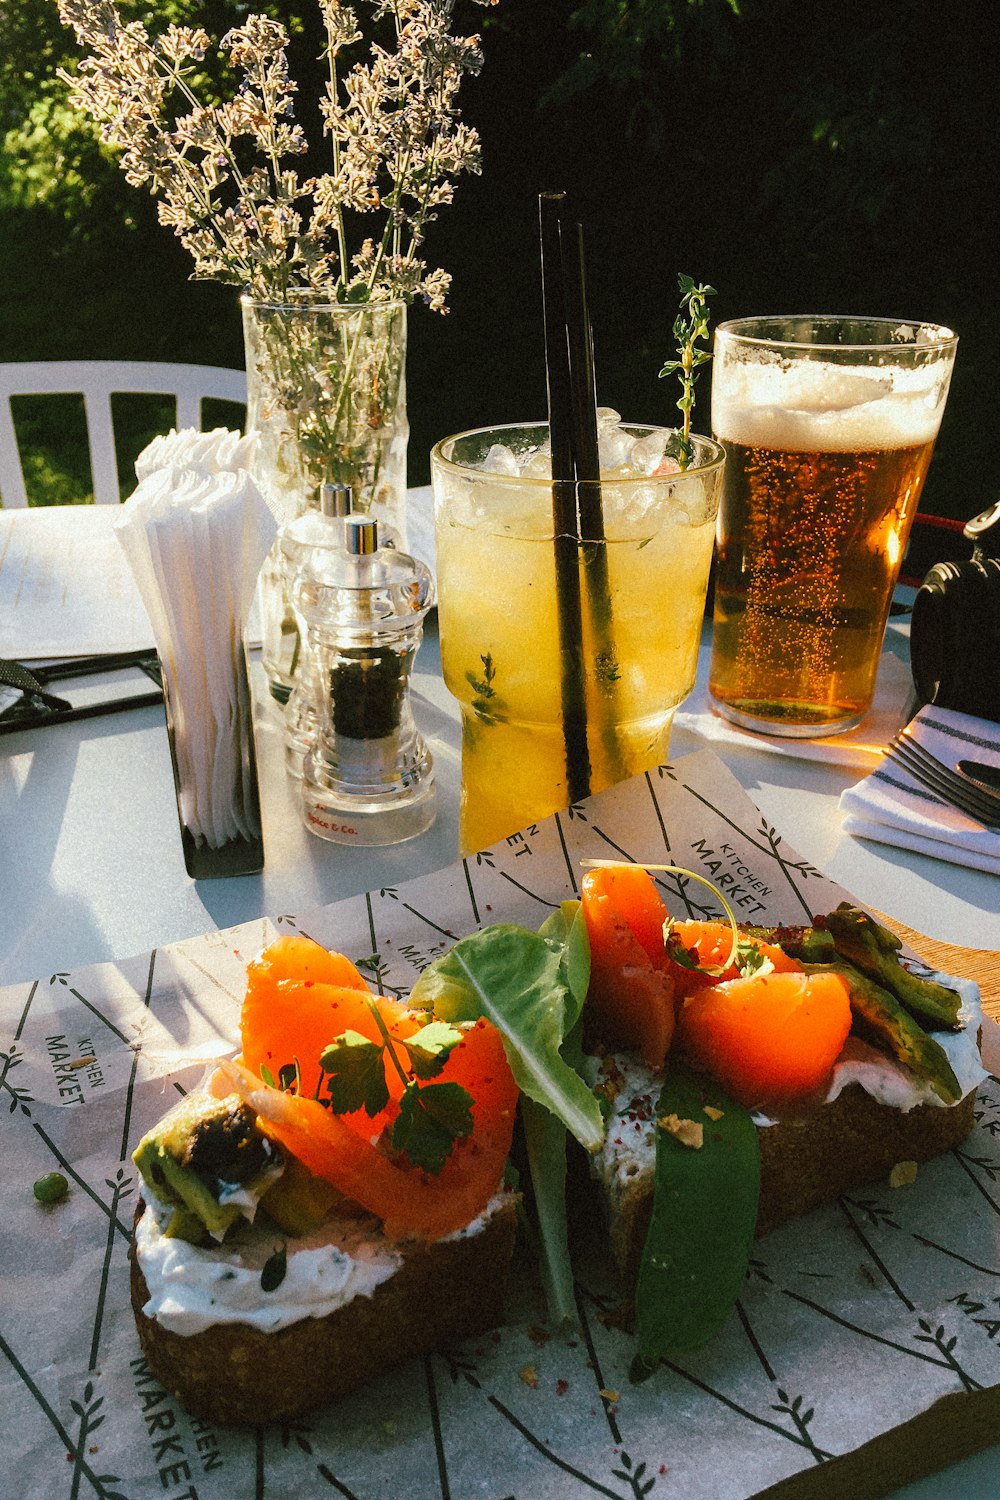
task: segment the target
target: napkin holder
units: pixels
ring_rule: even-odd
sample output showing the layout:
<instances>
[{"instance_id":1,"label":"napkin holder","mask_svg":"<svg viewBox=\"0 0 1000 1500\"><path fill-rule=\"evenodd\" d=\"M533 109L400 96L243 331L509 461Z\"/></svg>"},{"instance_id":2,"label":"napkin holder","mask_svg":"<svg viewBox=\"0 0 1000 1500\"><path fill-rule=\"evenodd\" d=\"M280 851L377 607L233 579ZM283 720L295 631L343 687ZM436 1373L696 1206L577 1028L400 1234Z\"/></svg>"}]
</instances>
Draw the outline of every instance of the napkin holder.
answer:
<instances>
[{"instance_id":1,"label":"napkin holder","mask_svg":"<svg viewBox=\"0 0 1000 1500\"><path fill-rule=\"evenodd\" d=\"M264 868L264 848L261 819L257 765L254 744L250 692L245 652L242 648L235 653L234 669L237 679L234 701L238 706L234 715L234 732L238 737L240 755L235 768L241 785L233 788L233 796L240 795L249 826L257 830L256 834L236 836L215 847L203 836L196 836L188 825L184 809L191 790L183 782L177 743L177 718L172 706L172 693L167 673L163 673L163 701L180 831L186 871L194 880L224 878L257 874Z\"/></svg>"},{"instance_id":2,"label":"napkin holder","mask_svg":"<svg viewBox=\"0 0 1000 1500\"><path fill-rule=\"evenodd\" d=\"M206 435L187 429L153 442L136 463L140 483L114 524L149 613L161 666L166 722L186 870L196 880L258 873L265 864L244 630L255 581L276 529L272 515L248 473L238 465L246 459L246 439L221 429Z\"/></svg>"}]
</instances>

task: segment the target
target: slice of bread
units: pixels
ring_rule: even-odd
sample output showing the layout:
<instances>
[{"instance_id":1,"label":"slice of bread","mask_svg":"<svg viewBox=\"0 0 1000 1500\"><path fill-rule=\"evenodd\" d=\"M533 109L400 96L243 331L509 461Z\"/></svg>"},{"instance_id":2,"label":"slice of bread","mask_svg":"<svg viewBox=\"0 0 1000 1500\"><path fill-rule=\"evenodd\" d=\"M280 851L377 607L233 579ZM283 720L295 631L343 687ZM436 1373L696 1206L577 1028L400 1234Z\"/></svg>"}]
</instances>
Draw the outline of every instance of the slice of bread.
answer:
<instances>
[{"instance_id":1,"label":"slice of bread","mask_svg":"<svg viewBox=\"0 0 1000 1500\"><path fill-rule=\"evenodd\" d=\"M958 1145L970 1132L974 1124L975 1090L950 1108L921 1104L906 1112L877 1101L856 1083L851 1083L836 1098L796 1118L759 1126L761 1185L756 1234L761 1236L782 1223L864 1185L886 1180L897 1164L924 1162ZM634 1294L653 1203L656 1123L655 1112L660 1080L632 1059L613 1058L620 1084L605 1146L592 1167L607 1214L612 1250L630 1302Z\"/></svg>"},{"instance_id":2,"label":"slice of bread","mask_svg":"<svg viewBox=\"0 0 1000 1500\"><path fill-rule=\"evenodd\" d=\"M133 1232L131 1259L131 1298L143 1353L159 1381L194 1415L218 1425L238 1425L287 1420L342 1395L401 1362L487 1330L502 1322L506 1282L516 1233L516 1198L508 1194L496 1198L485 1216L467 1232L433 1243L410 1242L396 1247L401 1253L401 1265L369 1295L358 1295L325 1316L307 1316L269 1333L241 1322L216 1323L190 1334L179 1333L145 1312L150 1296ZM297 1252L294 1239L286 1245L289 1259ZM136 1227L145 1208L141 1201L136 1216Z\"/></svg>"}]
</instances>

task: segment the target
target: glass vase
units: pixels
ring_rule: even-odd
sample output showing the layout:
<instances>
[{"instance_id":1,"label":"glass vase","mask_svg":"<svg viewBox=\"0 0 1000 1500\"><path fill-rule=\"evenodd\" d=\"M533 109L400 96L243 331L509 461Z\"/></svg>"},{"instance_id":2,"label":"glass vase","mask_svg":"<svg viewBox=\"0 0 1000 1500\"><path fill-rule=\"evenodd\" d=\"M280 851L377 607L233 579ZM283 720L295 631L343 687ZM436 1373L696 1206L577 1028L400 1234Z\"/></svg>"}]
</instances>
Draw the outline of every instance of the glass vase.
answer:
<instances>
[{"instance_id":1,"label":"glass vase","mask_svg":"<svg viewBox=\"0 0 1000 1500\"><path fill-rule=\"evenodd\" d=\"M406 305L402 302L340 304L303 290L280 304L242 299L248 394L247 431L256 434L252 473L281 527L316 503L324 480L352 486L354 513L369 514L395 531L405 548L406 451L409 432L405 391ZM283 705L291 693L301 652L300 634L277 542L262 568L259 599L262 635L262 660L272 695Z\"/></svg>"}]
</instances>

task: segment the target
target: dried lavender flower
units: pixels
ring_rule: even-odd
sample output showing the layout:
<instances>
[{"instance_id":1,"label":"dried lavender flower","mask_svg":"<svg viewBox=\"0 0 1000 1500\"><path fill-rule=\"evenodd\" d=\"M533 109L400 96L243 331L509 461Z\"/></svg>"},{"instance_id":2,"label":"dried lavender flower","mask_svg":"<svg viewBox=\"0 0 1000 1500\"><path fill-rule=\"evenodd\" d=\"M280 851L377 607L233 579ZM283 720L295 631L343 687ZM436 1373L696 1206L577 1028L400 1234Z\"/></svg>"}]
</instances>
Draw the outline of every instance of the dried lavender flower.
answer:
<instances>
[{"instance_id":1,"label":"dried lavender flower","mask_svg":"<svg viewBox=\"0 0 1000 1500\"><path fill-rule=\"evenodd\" d=\"M98 122L102 139L120 152L119 162L131 184L146 187L158 200L158 218L177 234L194 259L195 277L237 284L253 299L282 301L297 287L347 302L423 298L433 310L444 311L450 276L427 265L420 252L426 228L453 198L455 177L480 170L478 135L461 120L456 100L462 79L483 66L479 37L450 34L456 0L368 0L373 23L390 23L395 50L371 42L368 59L343 68L340 55L364 39L356 8L335 0L318 0L326 35L327 84L316 115L330 146L330 170L303 180L294 161L308 150L307 135L295 115L296 84L288 72L286 28L269 17L252 13L218 43L241 80L231 101L204 104L195 93L196 68L214 44L199 27L169 25L154 38L140 21L125 21L114 0L57 0L59 12L86 53L76 73L61 72L74 104ZM377 223L353 251L348 242L346 214L373 215Z\"/></svg>"}]
</instances>

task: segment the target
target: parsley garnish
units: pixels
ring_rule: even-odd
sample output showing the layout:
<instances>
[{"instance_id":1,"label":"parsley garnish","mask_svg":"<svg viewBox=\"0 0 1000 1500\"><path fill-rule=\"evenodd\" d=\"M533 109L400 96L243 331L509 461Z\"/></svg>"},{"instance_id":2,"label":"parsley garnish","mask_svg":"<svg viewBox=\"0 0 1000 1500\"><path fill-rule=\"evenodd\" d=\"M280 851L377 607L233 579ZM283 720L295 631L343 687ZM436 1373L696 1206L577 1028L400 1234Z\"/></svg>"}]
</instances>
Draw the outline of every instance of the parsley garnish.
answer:
<instances>
[{"instance_id":1,"label":"parsley garnish","mask_svg":"<svg viewBox=\"0 0 1000 1500\"><path fill-rule=\"evenodd\" d=\"M392 1145L407 1155L411 1162L434 1174L441 1171L457 1140L469 1136L473 1129L471 1110L472 1098L464 1088L453 1082L430 1083L422 1087L413 1081L407 1085L400 1102L400 1112L393 1127Z\"/></svg>"},{"instance_id":2,"label":"parsley garnish","mask_svg":"<svg viewBox=\"0 0 1000 1500\"><path fill-rule=\"evenodd\" d=\"M744 977L767 974L773 971L774 966L770 958L762 952L756 941L749 939L742 939L737 943L736 950L735 965L739 974Z\"/></svg>"},{"instance_id":3,"label":"parsley garnish","mask_svg":"<svg viewBox=\"0 0 1000 1500\"><path fill-rule=\"evenodd\" d=\"M372 1118L386 1107L389 1099L383 1055L384 1047L353 1030L346 1030L326 1047L319 1060L321 1069L327 1076L328 1104L334 1114L350 1113L362 1107Z\"/></svg>"},{"instance_id":4,"label":"parsley garnish","mask_svg":"<svg viewBox=\"0 0 1000 1500\"><path fill-rule=\"evenodd\" d=\"M462 1040L462 1031L442 1021L431 1021L405 1039L391 1036L373 998L367 1002L382 1038L378 1042L348 1028L325 1047L319 1059L326 1095L321 1081L316 1098L335 1114L347 1114L363 1108L371 1119L387 1107L390 1097L386 1076L386 1063L393 1067L404 1085L399 1112L388 1137L393 1150L405 1155L413 1166L439 1174L457 1141L473 1133L472 1096L461 1085L451 1082L427 1083L442 1071L453 1048ZM265 1082L289 1092L300 1093L301 1075L297 1060L280 1068L276 1086L269 1070L260 1068Z\"/></svg>"}]
</instances>

